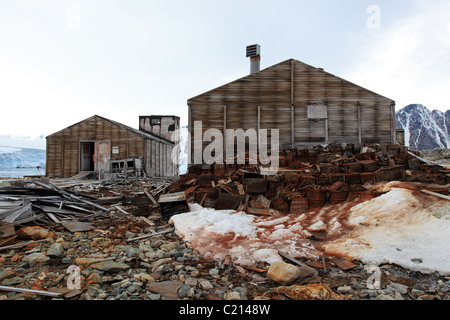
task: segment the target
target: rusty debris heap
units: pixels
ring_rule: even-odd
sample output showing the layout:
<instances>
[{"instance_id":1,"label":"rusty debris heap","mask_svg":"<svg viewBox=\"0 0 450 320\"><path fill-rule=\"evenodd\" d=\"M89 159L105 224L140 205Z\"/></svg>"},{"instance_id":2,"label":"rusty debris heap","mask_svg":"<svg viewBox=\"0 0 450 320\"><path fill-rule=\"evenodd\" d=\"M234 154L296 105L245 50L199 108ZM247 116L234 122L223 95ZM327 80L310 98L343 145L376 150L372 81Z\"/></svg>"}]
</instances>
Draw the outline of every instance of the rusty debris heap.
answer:
<instances>
[{"instance_id":1,"label":"rusty debris heap","mask_svg":"<svg viewBox=\"0 0 450 320\"><path fill-rule=\"evenodd\" d=\"M332 144L324 146L320 145L302 149L288 149L280 152L278 173L270 176L261 175L257 165L237 164L190 165L188 173L181 175L179 181L172 184L169 189L173 193L183 192L187 202L196 202L203 206L220 210L225 209L239 210L256 215L270 215L270 208L283 213L300 213L329 204L338 204L359 196L365 191L364 185L392 181L403 181L439 184L443 185L450 182L450 170L444 170L438 165L420 160L416 154L409 152L407 147L396 145L377 145L363 146L355 144ZM161 214L171 215L175 213L172 209ZM447 187L437 191L448 194Z\"/></svg>"},{"instance_id":2,"label":"rusty debris heap","mask_svg":"<svg viewBox=\"0 0 450 320\"><path fill-rule=\"evenodd\" d=\"M395 298L429 299L437 296L428 294L430 281L437 283L446 279L433 275L411 274L394 265L387 266L392 273L386 278L389 284L381 293L365 288L366 275L362 262L327 255L321 260L298 259L278 250L279 255L296 266L279 262L269 267L262 262L254 267L235 264L229 255L222 261L206 258L179 237L169 220L173 215L189 212L189 204L197 203L204 207L242 211L259 217L307 213L313 215L323 207L364 197L374 184L390 181L420 182L428 193L448 199L450 171L419 157L401 145L386 145L330 144L281 151L279 157L280 168L275 175L262 175L258 166L247 164L192 165L178 179L137 177L133 174L110 180L90 180L86 177L75 179L30 179L3 181L0 187L0 298L4 300L15 299L63 299L78 300L103 299L112 300L135 299L155 300L280 299L389 299L387 292L396 286ZM72 266L81 268L81 286L75 289L67 287L70 279L66 269ZM323 241L320 232L311 232L313 240ZM399 274L408 285L398 284ZM447 287L439 285L444 298ZM354 280L362 278L356 285Z\"/></svg>"}]
</instances>

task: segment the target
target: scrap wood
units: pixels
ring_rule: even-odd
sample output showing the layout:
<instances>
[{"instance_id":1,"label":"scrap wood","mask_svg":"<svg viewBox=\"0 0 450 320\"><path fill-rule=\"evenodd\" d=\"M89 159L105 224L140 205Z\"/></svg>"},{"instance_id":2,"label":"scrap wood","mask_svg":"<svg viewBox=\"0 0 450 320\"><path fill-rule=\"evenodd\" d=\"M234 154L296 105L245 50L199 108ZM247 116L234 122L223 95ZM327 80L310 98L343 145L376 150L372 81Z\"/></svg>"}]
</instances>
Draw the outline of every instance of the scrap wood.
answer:
<instances>
[{"instance_id":1,"label":"scrap wood","mask_svg":"<svg viewBox=\"0 0 450 320\"><path fill-rule=\"evenodd\" d=\"M263 273L269 271L266 269L260 269L255 267L247 266L242 265L241 267L245 269L259 273Z\"/></svg>"},{"instance_id":2,"label":"scrap wood","mask_svg":"<svg viewBox=\"0 0 450 320\"><path fill-rule=\"evenodd\" d=\"M153 204L157 204L157 202L153 196L149 193L148 188L147 190L145 187L144 192L150 199L153 203Z\"/></svg>"},{"instance_id":3,"label":"scrap wood","mask_svg":"<svg viewBox=\"0 0 450 320\"><path fill-rule=\"evenodd\" d=\"M154 226L155 224L147 218L143 216L142 216L139 218L150 226Z\"/></svg>"},{"instance_id":4,"label":"scrap wood","mask_svg":"<svg viewBox=\"0 0 450 320\"><path fill-rule=\"evenodd\" d=\"M278 250L278 254L282 257L287 259L296 264L312 274L316 275L318 274L316 270L309 266L292 257L286 253L282 251Z\"/></svg>"},{"instance_id":5,"label":"scrap wood","mask_svg":"<svg viewBox=\"0 0 450 320\"><path fill-rule=\"evenodd\" d=\"M344 271L346 271L354 268L357 267L355 264L348 260L344 258L340 258L332 261L338 266L338 267Z\"/></svg>"},{"instance_id":6,"label":"scrap wood","mask_svg":"<svg viewBox=\"0 0 450 320\"><path fill-rule=\"evenodd\" d=\"M151 234L149 234L133 238L130 238L125 241L128 242L129 242L143 239L158 236L164 234L169 233L174 231L174 229L169 229L159 232L154 232L153 229Z\"/></svg>"},{"instance_id":7,"label":"scrap wood","mask_svg":"<svg viewBox=\"0 0 450 320\"><path fill-rule=\"evenodd\" d=\"M1 214L1 221L9 223L14 223L17 219L23 215L31 216L32 212L31 204L27 199L27 203L22 206L16 207L18 208L11 209Z\"/></svg>"},{"instance_id":8,"label":"scrap wood","mask_svg":"<svg viewBox=\"0 0 450 320\"><path fill-rule=\"evenodd\" d=\"M203 204L208 194L206 193L205 193L202 198L199 204L201 206L203 206Z\"/></svg>"},{"instance_id":9,"label":"scrap wood","mask_svg":"<svg viewBox=\"0 0 450 320\"><path fill-rule=\"evenodd\" d=\"M124 210L121 206L117 204L118 205L113 205L112 207L116 208L118 210L123 213L127 215L130 215L130 213Z\"/></svg>"},{"instance_id":10,"label":"scrap wood","mask_svg":"<svg viewBox=\"0 0 450 320\"><path fill-rule=\"evenodd\" d=\"M225 185L221 185L220 187L225 191L230 194L235 195L235 194L230 187Z\"/></svg>"},{"instance_id":11,"label":"scrap wood","mask_svg":"<svg viewBox=\"0 0 450 320\"><path fill-rule=\"evenodd\" d=\"M63 293L51 292L47 291L37 290L28 289L20 288L5 286L0 286L0 291L6 291L10 292L10 291L14 292L27 293L34 293L34 294L46 296L55 298L60 297L64 295Z\"/></svg>"},{"instance_id":12,"label":"scrap wood","mask_svg":"<svg viewBox=\"0 0 450 320\"><path fill-rule=\"evenodd\" d=\"M448 196L438 193L427 190L422 190L420 191L426 194L435 196L446 200L450 200L450 196Z\"/></svg>"},{"instance_id":13,"label":"scrap wood","mask_svg":"<svg viewBox=\"0 0 450 320\"><path fill-rule=\"evenodd\" d=\"M61 221L61 223L65 228L74 233L76 232L80 232L89 231L95 228L94 227L92 224L83 222L73 221Z\"/></svg>"},{"instance_id":14,"label":"scrap wood","mask_svg":"<svg viewBox=\"0 0 450 320\"><path fill-rule=\"evenodd\" d=\"M425 163L433 165L436 165L440 167L444 167L443 166L438 164L438 163L428 160L425 159L420 157L417 155L409 151L408 150L408 154L412 156Z\"/></svg>"},{"instance_id":15,"label":"scrap wood","mask_svg":"<svg viewBox=\"0 0 450 320\"><path fill-rule=\"evenodd\" d=\"M7 245L7 244L12 242L13 241L17 238L17 235L14 235L6 239L1 241L0 243L0 247L3 246Z\"/></svg>"},{"instance_id":16,"label":"scrap wood","mask_svg":"<svg viewBox=\"0 0 450 320\"><path fill-rule=\"evenodd\" d=\"M90 201L83 199L79 196L71 193L65 190L60 189L50 183L47 184L36 180L33 182L44 187L48 189L52 189L57 192L63 196L79 201L99 209L103 211L109 212L111 210L104 207Z\"/></svg>"},{"instance_id":17,"label":"scrap wood","mask_svg":"<svg viewBox=\"0 0 450 320\"><path fill-rule=\"evenodd\" d=\"M270 209L262 208L257 208L249 207L247 208L247 212L248 214L259 215L266 216L270 216L271 214L269 210Z\"/></svg>"},{"instance_id":18,"label":"scrap wood","mask_svg":"<svg viewBox=\"0 0 450 320\"><path fill-rule=\"evenodd\" d=\"M0 251L5 250L11 249L15 249L25 247L31 244L40 243L40 242L49 241L53 241L53 239L41 239L43 240L30 241L17 244L0 247Z\"/></svg>"}]
</instances>

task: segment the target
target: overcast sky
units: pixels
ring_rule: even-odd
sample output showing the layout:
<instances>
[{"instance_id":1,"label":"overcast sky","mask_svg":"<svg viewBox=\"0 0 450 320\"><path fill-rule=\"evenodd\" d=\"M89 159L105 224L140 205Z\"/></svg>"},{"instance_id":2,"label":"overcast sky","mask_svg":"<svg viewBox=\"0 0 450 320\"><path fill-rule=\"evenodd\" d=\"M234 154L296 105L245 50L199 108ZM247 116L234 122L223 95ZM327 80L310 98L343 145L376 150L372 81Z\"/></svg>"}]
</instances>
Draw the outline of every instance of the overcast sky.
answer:
<instances>
[{"instance_id":1,"label":"overcast sky","mask_svg":"<svg viewBox=\"0 0 450 320\"><path fill-rule=\"evenodd\" d=\"M249 74L249 62L245 55L245 46L257 43L262 47L261 69L292 58L325 70L396 101L398 110L412 103L421 103L431 109L450 110L448 95L450 83L450 0L370 0L290 0L246 0L168 0L164 1L130 0L0 0L0 134L23 135L48 135L96 114L137 128L139 115L165 114L181 116L182 124L187 124L187 99Z\"/></svg>"}]
</instances>

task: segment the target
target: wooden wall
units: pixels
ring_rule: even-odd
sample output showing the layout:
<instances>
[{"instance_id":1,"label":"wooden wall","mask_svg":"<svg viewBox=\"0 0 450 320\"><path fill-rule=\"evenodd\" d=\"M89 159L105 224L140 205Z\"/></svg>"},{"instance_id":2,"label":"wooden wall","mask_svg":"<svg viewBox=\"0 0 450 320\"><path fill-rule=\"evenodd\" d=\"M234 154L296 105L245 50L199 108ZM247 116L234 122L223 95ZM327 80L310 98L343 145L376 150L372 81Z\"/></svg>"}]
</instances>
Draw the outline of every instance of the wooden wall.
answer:
<instances>
[{"instance_id":1,"label":"wooden wall","mask_svg":"<svg viewBox=\"0 0 450 320\"><path fill-rule=\"evenodd\" d=\"M189 127L191 131L195 121L202 121L203 132L210 128L225 129L279 129L281 148L287 148L328 143L378 143L389 144L394 143L395 133L394 116L394 101L379 95L319 69L295 60L291 59L237 80L188 100L189 112ZM327 105L327 119L313 120L308 118L308 105ZM194 146L191 142L191 160L194 152ZM210 142L203 142L203 150Z\"/></svg>"},{"instance_id":2,"label":"wooden wall","mask_svg":"<svg viewBox=\"0 0 450 320\"><path fill-rule=\"evenodd\" d=\"M144 168L151 170L152 176L162 176L166 174L174 175L174 170L166 170L152 169L160 166L156 163L149 162L151 158L155 161L160 161L159 155L153 155L149 148L149 143L152 142L156 145L165 145L164 152L174 147L170 142L165 143L157 139L151 140L133 130L98 116L94 116L47 137L47 157L46 172L48 177L70 177L79 173L80 165L80 142L110 141L112 147L119 147L119 152L115 154L111 153L111 159L136 158L142 157L144 162ZM156 153L160 150L155 148ZM166 163L166 166L173 165Z\"/></svg>"}]
</instances>

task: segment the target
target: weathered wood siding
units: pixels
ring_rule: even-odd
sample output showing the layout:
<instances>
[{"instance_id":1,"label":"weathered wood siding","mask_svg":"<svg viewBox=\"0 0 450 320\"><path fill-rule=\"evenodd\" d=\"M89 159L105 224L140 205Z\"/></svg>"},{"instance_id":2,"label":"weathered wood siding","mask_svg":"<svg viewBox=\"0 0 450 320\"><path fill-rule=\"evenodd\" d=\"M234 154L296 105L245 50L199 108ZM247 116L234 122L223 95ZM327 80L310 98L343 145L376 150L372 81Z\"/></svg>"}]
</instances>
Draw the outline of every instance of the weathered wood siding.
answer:
<instances>
[{"instance_id":1,"label":"weathered wood siding","mask_svg":"<svg viewBox=\"0 0 450 320\"><path fill-rule=\"evenodd\" d=\"M394 101L377 94L319 69L296 60L290 59L254 74L252 74L188 100L190 130L193 135L192 127L195 121L202 121L203 132L210 128L225 129L279 129L280 148L288 148L327 143L378 143L389 144L394 143L395 133L394 120ZM326 119L308 119L308 105L325 105L327 109ZM191 138L191 159L193 159L194 145ZM203 142L203 149L211 142Z\"/></svg>"},{"instance_id":2,"label":"weathered wood siding","mask_svg":"<svg viewBox=\"0 0 450 320\"><path fill-rule=\"evenodd\" d=\"M118 146L118 153L110 152L110 160L128 158L143 158L146 174L152 176L171 176L175 173L171 159L162 158L160 154L153 154L153 152L159 152L160 148L150 148L150 144L153 143L157 146L162 145L166 153L173 148L173 143L164 141L160 139L152 139L142 134L104 118L98 116L94 116L47 137L47 158L46 173L48 177L70 177L76 175L80 170L80 146L81 142L109 141L111 149ZM157 162L162 160L166 161L164 165L165 170L160 169L161 165Z\"/></svg>"}]
</instances>

